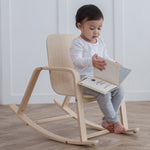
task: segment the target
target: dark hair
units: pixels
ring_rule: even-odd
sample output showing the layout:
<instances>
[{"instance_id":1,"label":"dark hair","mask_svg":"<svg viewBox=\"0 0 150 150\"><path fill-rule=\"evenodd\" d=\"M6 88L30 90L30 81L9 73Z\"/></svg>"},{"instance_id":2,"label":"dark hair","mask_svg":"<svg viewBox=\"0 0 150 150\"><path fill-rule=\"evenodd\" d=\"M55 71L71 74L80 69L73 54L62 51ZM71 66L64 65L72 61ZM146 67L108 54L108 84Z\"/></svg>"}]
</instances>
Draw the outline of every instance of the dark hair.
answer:
<instances>
[{"instance_id":1,"label":"dark hair","mask_svg":"<svg viewBox=\"0 0 150 150\"><path fill-rule=\"evenodd\" d=\"M87 5L85 5L81 7L78 9L75 18L76 16L76 26L77 28L77 23L82 23L82 21L86 18L88 20L95 20L104 19L103 14L100 9L96 6L91 4Z\"/></svg>"}]
</instances>

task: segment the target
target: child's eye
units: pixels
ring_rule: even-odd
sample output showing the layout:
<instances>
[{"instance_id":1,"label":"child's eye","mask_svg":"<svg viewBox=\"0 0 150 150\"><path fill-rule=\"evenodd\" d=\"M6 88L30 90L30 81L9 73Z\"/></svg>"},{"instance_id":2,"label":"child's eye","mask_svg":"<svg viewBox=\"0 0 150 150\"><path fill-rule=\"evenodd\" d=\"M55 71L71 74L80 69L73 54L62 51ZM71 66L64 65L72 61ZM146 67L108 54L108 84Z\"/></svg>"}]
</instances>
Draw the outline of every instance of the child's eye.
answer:
<instances>
[{"instance_id":1,"label":"child's eye","mask_svg":"<svg viewBox=\"0 0 150 150\"><path fill-rule=\"evenodd\" d=\"M94 30L94 28L90 28L90 30Z\"/></svg>"},{"instance_id":2,"label":"child's eye","mask_svg":"<svg viewBox=\"0 0 150 150\"><path fill-rule=\"evenodd\" d=\"M101 28L98 28L98 30L101 30Z\"/></svg>"}]
</instances>

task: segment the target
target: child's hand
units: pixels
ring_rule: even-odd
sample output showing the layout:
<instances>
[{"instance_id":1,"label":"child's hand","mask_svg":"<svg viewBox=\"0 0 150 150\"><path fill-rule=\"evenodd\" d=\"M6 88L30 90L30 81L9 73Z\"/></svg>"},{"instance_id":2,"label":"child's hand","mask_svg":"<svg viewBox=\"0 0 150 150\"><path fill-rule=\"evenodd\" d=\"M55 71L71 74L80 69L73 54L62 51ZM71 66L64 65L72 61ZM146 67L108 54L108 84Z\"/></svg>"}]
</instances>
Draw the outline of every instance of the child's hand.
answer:
<instances>
[{"instance_id":1,"label":"child's hand","mask_svg":"<svg viewBox=\"0 0 150 150\"><path fill-rule=\"evenodd\" d=\"M104 59L100 57L96 54L95 53L92 57L92 60L93 66L100 70L100 71L105 70L105 66L106 64Z\"/></svg>"}]
</instances>

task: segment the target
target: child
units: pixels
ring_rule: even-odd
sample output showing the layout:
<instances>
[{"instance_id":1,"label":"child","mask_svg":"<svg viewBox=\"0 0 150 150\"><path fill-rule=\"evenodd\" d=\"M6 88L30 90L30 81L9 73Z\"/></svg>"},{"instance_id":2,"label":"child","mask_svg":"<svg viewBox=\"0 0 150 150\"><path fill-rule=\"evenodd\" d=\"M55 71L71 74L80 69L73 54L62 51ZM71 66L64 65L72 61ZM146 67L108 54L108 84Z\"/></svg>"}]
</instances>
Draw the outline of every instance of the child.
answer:
<instances>
[{"instance_id":1,"label":"child","mask_svg":"<svg viewBox=\"0 0 150 150\"><path fill-rule=\"evenodd\" d=\"M94 5L85 5L78 9L76 16L76 26L81 32L80 36L76 38L72 41L72 44L70 49L72 60L76 69L79 71L81 79L82 80L88 77L93 75L93 67L95 67L102 71L103 70L105 70L105 65L107 65L104 60L103 58L113 61L115 61L109 57L103 40L100 35L104 18L102 13L100 9ZM120 107L123 96L124 95L122 86L113 91L105 95L85 87L82 87L82 93L92 95L96 97L98 104L104 115L103 120L102 126L111 132L113 132L117 134L123 132L127 131L126 130L120 122L118 115L118 111Z\"/></svg>"}]
</instances>

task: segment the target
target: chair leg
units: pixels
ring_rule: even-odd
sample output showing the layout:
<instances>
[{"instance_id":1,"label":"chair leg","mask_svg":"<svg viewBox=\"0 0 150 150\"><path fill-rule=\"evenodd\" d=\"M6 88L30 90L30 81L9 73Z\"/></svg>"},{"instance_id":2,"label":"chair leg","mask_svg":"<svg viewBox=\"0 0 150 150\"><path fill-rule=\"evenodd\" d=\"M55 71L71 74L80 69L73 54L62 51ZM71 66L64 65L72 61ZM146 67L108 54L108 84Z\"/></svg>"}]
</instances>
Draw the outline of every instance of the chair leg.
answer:
<instances>
[{"instance_id":1,"label":"chair leg","mask_svg":"<svg viewBox=\"0 0 150 150\"><path fill-rule=\"evenodd\" d=\"M121 122L124 126L127 130L128 128L128 121L127 116L126 105L124 97L120 108L120 116Z\"/></svg>"},{"instance_id":2,"label":"chair leg","mask_svg":"<svg viewBox=\"0 0 150 150\"><path fill-rule=\"evenodd\" d=\"M24 95L20 106L18 110L18 114L20 114L24 112L26 108L31 95L37 80L42 69L43 68L40 67L36 68L33 72L33 73L31 77L28 85Z\"/></svg>"},{"instance_id":3,"label":"chair leg","mask_svg":"<svg viewBox=\"0 0 150 150\"><path fill-rule=\"evenodd\" d=\"M62 105L62 107L67 107L70 101L71 97L72 96L66 96Z\"/></svg>"},{"instance_id":4,"label":"chair leg","mask_svg":"<svg viewBox=\"0 0 150 150\"><path fill-rule=\"evenodd\" d=\"M84 113L83 104L81 92L81 88L78 84L77 86L77 90L76 93L77 91L76 99L77 113L78 118L77 116L78 120L77 118L78 121L79 127L80 136L80 139L82 142L87 141L87 134L85 120Z\"/></svg>"}]
</instances>

